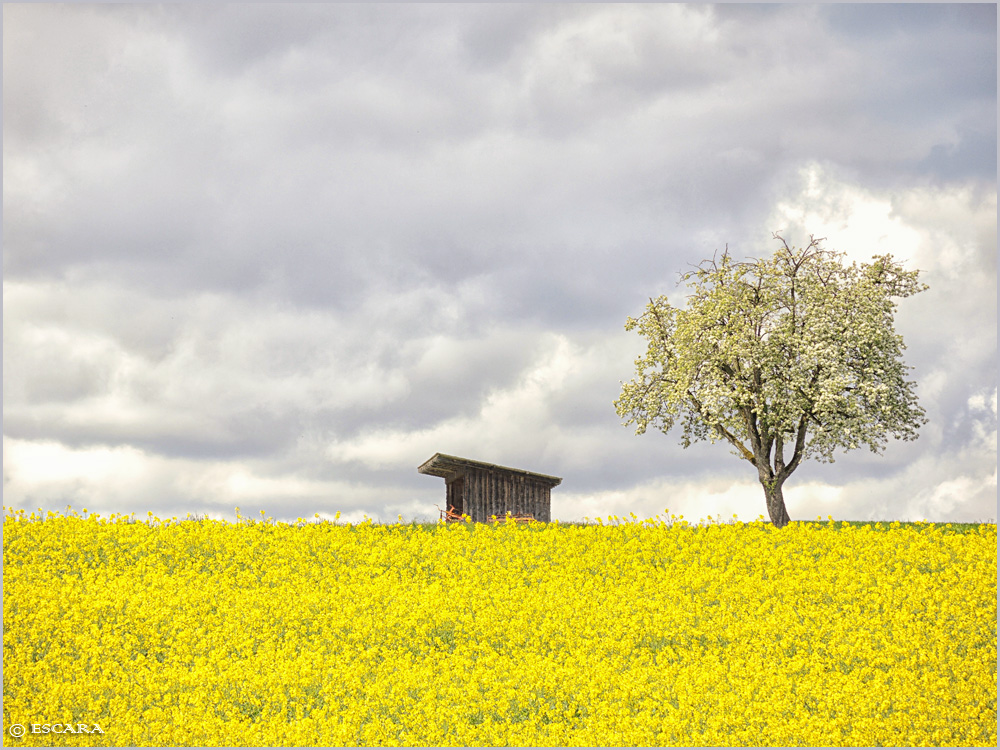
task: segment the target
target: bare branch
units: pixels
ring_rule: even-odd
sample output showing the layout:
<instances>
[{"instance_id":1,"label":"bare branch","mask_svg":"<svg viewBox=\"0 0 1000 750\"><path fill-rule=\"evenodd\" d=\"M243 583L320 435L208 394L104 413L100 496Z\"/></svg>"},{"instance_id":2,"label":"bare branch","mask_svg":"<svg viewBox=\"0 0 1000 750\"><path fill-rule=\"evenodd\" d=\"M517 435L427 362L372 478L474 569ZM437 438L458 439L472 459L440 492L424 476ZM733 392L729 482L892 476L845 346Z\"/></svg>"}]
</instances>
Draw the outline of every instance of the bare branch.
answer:
<instances>
[{"instance_id":1,"label":"bare branch","mask_svg":"<svg viewBox=\"0 0 1000 750\"><path fill-rule=\"evenodd\" d=\"M743 458L756 466L756 462L754 454L741 443L739 439L718 422L711 423L703 408L702 404L692 391L688 390L688 395L704 422L708 424L735 447L737 448Z\"/></svg>"}]
</instances>

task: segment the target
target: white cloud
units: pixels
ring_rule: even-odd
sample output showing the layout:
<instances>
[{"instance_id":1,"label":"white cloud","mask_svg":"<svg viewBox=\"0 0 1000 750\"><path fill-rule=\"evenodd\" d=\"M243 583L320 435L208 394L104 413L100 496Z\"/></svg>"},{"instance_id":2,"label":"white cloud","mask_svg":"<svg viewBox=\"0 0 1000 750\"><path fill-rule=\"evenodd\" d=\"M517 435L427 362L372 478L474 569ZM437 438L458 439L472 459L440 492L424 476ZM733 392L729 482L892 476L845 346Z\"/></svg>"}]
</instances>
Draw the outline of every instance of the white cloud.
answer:
<instances>
[{"instance_id":1,"label":"white cloud","mask_svg":"<svg viewBox=\"0 0 1000 750\"><path fill-rule=\"evenodd\" d=\"M361 520L366 511L376 517L385 499L397 494L364 482L309 478L244 461L207 461L159 456L128 446L113 447L70 448L52 441L25 441L3 437L4 499L6 507L62 509L69 503L76 511L85 508L106 517L113 513L134 513L143 518L150 509L160 518L194 513L232 520L237 506L245 517L264 509L269 516L281 518L297 512L309 518L318 511L325 518L342 509L343 520Z\"/></svg>"},{"instance_id":2,"label":"white cloud","mask_svg":"<svg viewBox=\"0 0 1000 750\"><path fill-rule=\"evenodd\" d=\"M574 506L660 513L661 496L675 497L686 514L758 514L760 491L722 445L681 451L673 437L631 435L610 406L643 343L621 328L652 293L673 292L674 274L725 244L770 252L770 231L783 228L792 242L814 233L859 261L887 251L920 269L931 290L901 304L898 321L931 422L918 443L891 447L884 462L854 455L788 489L792 515L836 505L848 513L978 512L995 469L996 322L996 188L988 173L995 118L994 37L932 7L940 24L900 26L912 11L898 5L874 14L859 7L630 5L474 6L54 6L13 4L4 12L4 273L4 491L7 502L65 501L225 511L239 502L278 505L284 513L422 514L440 490L413 470L437 450L566 476L559 492Z\"/></svg>"},{"instance_id":3,"label":"white cloud","mask_svg":"<svg viewBox=\"0 0 1000 750\"><path fill-rule=\"evenodd\" d=\"M805 186L791 199L778 202L767 222L792 245L804 246L809 235L819 238L827 238L824 247L846 253L849 259L859 262L869 262L873 255L891 253L901 261L913 261L921 241L920 232L893 214L893 203L891 197L877 194L858 185L835 179L819 164L809 164L801 169L800 176Z\"/></svg>"},{"instance_id":4,"label":"white cloud","mask_svg":"<svg viewBox=\"0 0 1000 750\"><path fill-rule=\"evenodd\" d=\"M673 516L694 523L709 519L728 521L736 516L741 520L753 520L766 512L761 486L747 481L725 478L716 480L682 481L667 479L656 479L625 489L586 493L569 493L553 489L552 517L564 521L601 518L606 519L611 516L626 517L633 513L641 519Z\"/></svg>"},{"instance_id":5,"label":"white cloud","mask_svg":"<svg viewBox=\"0 0 1000 750\"><path fill-rule=\"evenodd\" d=\"M587 366L587 360L579 347L573 345L565 335L548 334L526 346L543 352L512 385L499 387L486 394L476 414L455 416L423 429L411 430L376 429L346 441L336 441L328 447L331 460L346 462L359 462L371 468L418 465L435 452L468 456L545 456L548 446L557 439L559 427L552 423L548 402L572 374ZM493 458L497 463L504 463L500 458ZM440 341L433 345L440 349Z\"/></svg>"},{"instance_id":6,"label":"white cloud","mask_svg":"<svg viewBox=\"0 0 1000 750\"><path fill-rule=\"evenodd\" d=\"M811 162L799 170L799 188L790 196L778 201L767 221L777 231L784 231L789 243L803 244L809 235L826 238L825 247L846 253L850 260L869 262L872 255L890 253L911 267L966 284L977 280L973 274L981 274L984 264L995 266L997 193L971 184L940 187L917 186L909 188L875 189L838 177L833 169Z\"/></svg>"}]
</instances>

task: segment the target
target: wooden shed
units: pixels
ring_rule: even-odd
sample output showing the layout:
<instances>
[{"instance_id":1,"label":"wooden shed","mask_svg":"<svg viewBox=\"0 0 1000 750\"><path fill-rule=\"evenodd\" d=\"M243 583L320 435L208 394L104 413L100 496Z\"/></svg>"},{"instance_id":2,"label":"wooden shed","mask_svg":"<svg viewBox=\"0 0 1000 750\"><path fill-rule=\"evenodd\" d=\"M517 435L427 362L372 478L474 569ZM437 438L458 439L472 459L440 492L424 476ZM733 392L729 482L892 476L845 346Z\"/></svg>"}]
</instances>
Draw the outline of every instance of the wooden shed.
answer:
<instances>
[{"instance_id":1,"label":"wooden shed","mask_svg":"<svg viewBox=\"0 0 1000 750\"><path fill-rule=\"evenodd\" d=\"M530 516L536 520L546 522L551 520L551 488L561 484L561 478L443 454L438 453L418 467L419 473L445 478L446 485L446 509L454 513L469 515L474 522L487 522L493 515L502 518L509 513L513 516Z\"/></svg>"}]
</instances>

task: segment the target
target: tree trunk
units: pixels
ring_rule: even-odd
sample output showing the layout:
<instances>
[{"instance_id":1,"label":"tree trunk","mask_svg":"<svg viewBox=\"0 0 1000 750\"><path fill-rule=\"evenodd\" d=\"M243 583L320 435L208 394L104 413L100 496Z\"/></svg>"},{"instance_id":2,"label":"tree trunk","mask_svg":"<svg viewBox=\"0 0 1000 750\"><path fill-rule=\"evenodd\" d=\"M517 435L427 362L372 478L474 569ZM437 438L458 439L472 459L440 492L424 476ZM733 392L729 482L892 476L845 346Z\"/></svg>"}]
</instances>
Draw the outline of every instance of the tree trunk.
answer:
<instances>
[{"instance_id":1,"label":"tree trunk","mask_svg":"<svg viewBox=\"0 0 1000 750\"><path fill-rule=\"evenodd\" d=\"M762 485L764 489L766 504L771 522L775 527L780 528L784 527L791 521L786 509L781 487L782 483L776 480L766 481L762 481Z\"/></svg>"}]
</instances>

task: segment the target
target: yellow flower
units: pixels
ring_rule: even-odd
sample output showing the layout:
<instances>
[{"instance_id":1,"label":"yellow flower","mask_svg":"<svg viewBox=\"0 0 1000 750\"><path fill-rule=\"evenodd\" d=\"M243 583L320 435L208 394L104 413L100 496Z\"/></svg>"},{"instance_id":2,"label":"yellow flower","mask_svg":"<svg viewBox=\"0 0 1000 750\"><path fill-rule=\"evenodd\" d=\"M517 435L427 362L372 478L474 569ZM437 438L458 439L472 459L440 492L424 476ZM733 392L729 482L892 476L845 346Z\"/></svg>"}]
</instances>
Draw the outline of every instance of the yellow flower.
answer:
<instances>
[{"instance_id":1,"label":"yellow flower","mask_svg":"<svg viewBox=\"0 0 1000 750\"><path fill-rule=\"evenodd\" d=\"M670 515L637 523L635 516L582 526L547 524L430 524L240 523L199 520L168 524L140 524L117 514L102 523L84 523L74 515L29 516L7 508L4 535L4 725L48 721L94 722L106 730L100 742L112 745L589 745L996 745L996 526L796 523L779 532L763 522L692 525ZM87 743L86 737L26 734L20 744Z\"/></svg>"}]
</instances>

